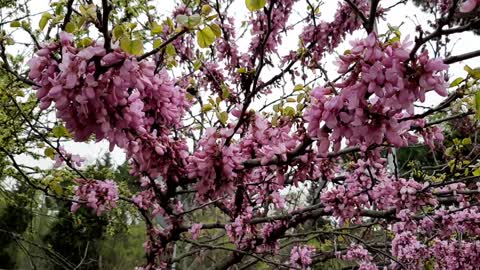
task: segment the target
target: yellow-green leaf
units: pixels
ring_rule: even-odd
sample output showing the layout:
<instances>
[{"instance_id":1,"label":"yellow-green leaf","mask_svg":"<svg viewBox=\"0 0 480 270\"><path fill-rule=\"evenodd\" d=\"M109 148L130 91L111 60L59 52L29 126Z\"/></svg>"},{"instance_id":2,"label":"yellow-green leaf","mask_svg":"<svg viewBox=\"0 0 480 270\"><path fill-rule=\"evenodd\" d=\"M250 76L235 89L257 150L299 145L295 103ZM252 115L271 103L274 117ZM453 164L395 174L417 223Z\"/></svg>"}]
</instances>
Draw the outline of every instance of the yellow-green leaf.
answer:
<instances>
[{"instance_id":1,"label":"yellow-green leaf","mask_svg":"<svg viewBox=\"0 0 480 270\"><path fill-rule=\"evenodd\" d=\"M62 195L63 191L63 188L62 187L58 182L54 181L52 182L51 182L49 186L50 186L53 191L58 195Z\"/></svg>"},{"instance_id":2,"label":"yellow-green leaf","mask_svg":"<svg viewBox=\"0 0 480 270\"><path fill-rule=\"evenodd\" d=\"M246 5L248 9L252 12L262 9L266 4L266 0L245 0Z\"/></svg>"},{"instance_id":3,"label":"yellow-green leaf","mask_svg":"<svg viewBox=\"0 0 480 270\"><path fill-rule=\"evenodd\" d=\"M76 27L75 23L74 23L70 21L70 22L67 23L65 27L65 31L69 33L73 33L76 29Z\"/></svg>"},{"instance_id":4,"label":"yellow-green leaf","mask_svg":"<svg viewBox=\"0 0 480 270\"><path fill-rule=\"evenodd\" d=\"M142 40L140 40L136 39L138 40L133 40L131 43L131 54L136 55L140 55L144 53L143 43Z\"/></svg>"},{"instance_id":5,"label":"yellow-green leaf","mask_svg":"<svg viewBox=\"0 0 480 270\"><path fill-rule=\"evenodd\" d=\"M300 84L299 84L295 86L293 90L295 91L299 91L304 89L304 85Z\"/></svg>"},{"instance_id":6,"label":"yellow-green leaf","mask_svg":"<svg viewBox=\"0 0 480 270\"><path fill-rule=\"evenodd\" d=\"M208 21L211 21L217 18L218 16L218 14L216 14L206 17L207 22Z\"/></svg>"},{"instance_id":7,"label":"yellow-green leaf","mask_svg":"<svg viewBox=\"0 0 480 270\"><path fill-rule=\"evenodd\" d=\"M203 104L202 111L203 112L207 112L212 110L213 108L214 107L210 104L205 104L204 106Z\"/></svg>"},{"instance_id":8,"label":"yellow-green leaf","mask_svg":"<svg viewBox=\"0 0 480 270\"><path fill-rule=\"evenodd\" d=\"M69 133L67 129L62 125L56 125L52 130L53 136L57 138L66 137L70 134Z\"/></svg>"},{"instance_id":9,"label":"yellow-green leaf","mask_svg":"<svg viewBox=\"0 0 480 270\"><path fill-rule=\"evenodd\" d=\"M214 42L216 38L215 34L209 26L205 26L203 29L197 32L197 41L198 45L202 48L206 48L210 46Z\"/></svg>"},{"instance_id":10,"label":"yellow-green leaf","mask_svg":"<svg viewBox=\"0 0 480 270\"><path fill-rule=\"evenodd\" d=\"M186 26L188 23L188 16L184 15L179 15L176 17L176 21L180 24Z\"/></svg>"},{"instance_id":11,"label":"yellow-green leaf","mask_svg":"<svg viewBox=\"0 0 480 270\"><path fill-rule=\"evenodd\" d=\"M121 38L124 34L124 26L122 25L118 25L114 27L112 31L113 36L115 40L117 40Z\"/></svg>"},{"instance_id":12,"label":"yellow-green leaf","mask_svg":"<svg viewBox=\"0 0 480 270\"><path fill-rule=\"evenodd\" d=\"M161 46L162 42L163 44L162 40L158 39L156 40L154 40L153 43L153 48L155 49Z\"/></svg>"},{"instance_id":13,"label":"yellow-green leaf","mask_svg":"<svg viewBox=\"0 0 480 270\"><path fill-rule=\"evenodd\" d=\"M47 12L43 13L39 22L40 31L41 30L43 30L48 22L51 18L51 14Z\"/></svg>"},{"instance_id":14,"label":"yellow-green leaf","mask_svg":"<svg viewBox=\"0 0 480 270\"><path fill-rule=\"evenodd\" d=\"M467 66L466 67L465 65L464 70L468 72L468 74L472 76L475 79L480 79L480 68L476 68L472 69L471 67Z\"/></svg>"},{"instance_id":15,"label":"yellow-green leaf","mask_svg":"<svg viewBox=\"0 0 480 270\"><path fill-rule=\"evenodd\" d=\"M48 158L54 159L55 157L55 150L53 148L49 147L45 149L44 152L45 156L50 157Z\"/></svg>"},{"instance_id":16,"label":"yellow-green leaf","mask_svg":"<svg viewBox=\"0 0 480 270\"><path fill-rule=\"evenodd\" d=\"M187 25L189 28L193 28L197 26L201 23L201 16L197 14L194 14L188 17L188 21Z\"/></svg>"},{"instance_id":17,"label":"yellow-green leaf","mask_svg":"<svg viewBox=\"0 0 480 270\"><path fill-rule=\"evenodd\" d=\"M205 4L206 5L203 5L201 10L202 12L202 14L206 15L211 14L209 13L213 10L212 9L209 5Z\"/></svg>"},{"instance_id":18,"label":"yellow-green leaf","mask_svg":"<svg viewBox=\"0 0 480 270\"><path fill-rule=\"evenodd\" d=\"M464 79L461 77L456 78L453 82L452 80L452 83L450 85L450 87L454 87L459 85Z\"/></svg>"},{"instance_id":19,"label":"yellow-green leaf","mask_svg":"<svg viewBox=\"0 0 480 270\"><path fill-rule=\"evenodd\" d=\"M10 27L15 28L22 26L20 25L22 24L18 21L14 21L10 23Z\"/></svg>"},{"instance_id":20,"label":"yellow-green leaf","mask_svg":"<svg viewBox=\"0 0 480 270\"><path fill-rule=\"evenodd\" d=\"M176 55L176 51L174 46L172 46L174 45L170 43L170 45L169 43L166 47L166 51L167 55L172 57Z\"/></svg>"},{"instance_id":21,"label":"yellow-green leaf","mask_svg":"<svg viewBox=\"0 0 480 270\"><path fill-rule=\"evenodd\" d=\"M143 42L140 40L132 40L127 37L123 37L120 41L120 46L122 50L130 54L135 55L139 55L143 54Z\"/></svg>"},{"instance_id":22,"label":"yellow-green leaf","mask_svg":"<svg viewBox=\"0 0 480 270\"><path fill-rule=\"evenodd\" d=\"M230 94L228 87L222 87L222 99L224 100L229 98Z\"/></svg>"},{"instance_id":23,"label":"yellow-green leaf","mask_svg":"<svg viewBox=\"0 0 480 270\"><path fill-rule=\"evenodd\" d=\"M292 118L295 114L295 109L292 107L288 106L284 108L284 115L291 116Z\"/></svg>"},{"instance_id":24,"label":"yellow-green leaf","mask_svg":"<svg viewBox=\"0 0 480 270\"><path fill-rule=\"evenodd\" d=\"M222 32L220 27L216 24L211 24L210 27L211 29L214 33L217 38L219 38L221 36Z\"/></svg>"},{"instance_id":25,"label":"yellow-green leaf","mask_svg":"<svg viewBox=\"0 0 480 270\"><path fill-rule=\"evenodd\" d=\"M151 34L153 35L157 34L161 34L163 32L163 28L162 25L158 24L157 22L153 22L151 29Z\"/></svg>"},{"instance_id":26,"label":"yellow-green leaf","mask_svg":"<svg viewBox=\"0 0 480 270\"><path fill-rule=\"evenodd\" d=\"M480 176L480 167L479 167L472 172L473 176Z\"/></svg>"},{"instance_id":27,"label":"yellow-green leaf","mask_svg":"<svg viewBox=\"0 0 480 270\"><path fill-rule=\"evenodd\" d=\"M226 112L221 112L219 116L219 121L220 119L221 123L225 125L227 123L228 119L228 113Z\"/></svg>"},{"instance_id":28,"label":"yellow-green leaf","mask_svg":"<svg viewBox=\"0 0 480 270\"><path fill-rule=\"evenodd\" d=\"M84 48L92 44L93 42L94 41L90 38L87 37L83 39L82 38L79 42L78 40L77 46L80 48Z\"/></svg>"},{"instance_id":29,"label":"yellow-green leaf","mask_svg":"<svg viewBox=\"0 0 480 270\"><path fill-rule=\"evenodd\" d=\"M241 74L246 73L248 72L247 68L241 67L243 68L239 68L238 67L237 72Z\"/></svg>"}]
</instances>

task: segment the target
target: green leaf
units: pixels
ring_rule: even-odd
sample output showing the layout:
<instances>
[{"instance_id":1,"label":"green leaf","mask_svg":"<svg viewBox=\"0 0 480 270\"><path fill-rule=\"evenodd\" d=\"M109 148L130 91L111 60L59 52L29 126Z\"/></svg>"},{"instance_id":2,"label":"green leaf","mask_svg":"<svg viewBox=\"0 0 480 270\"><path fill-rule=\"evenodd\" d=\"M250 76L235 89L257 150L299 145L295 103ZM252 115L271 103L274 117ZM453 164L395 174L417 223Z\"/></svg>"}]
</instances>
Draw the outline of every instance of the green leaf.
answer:
<instances>
[{"instance_id":1,"label":"green leaf","mask_svg":"<svg viewBox=\"0 0 480 270\"><path fill-rule=\"evenodd\" d=\"M151 29L151 33L152 35L161 34L163 31L163 26L157 23L158 22L153 22Z\"/></svg>"},{"instance_id":2,"label":"green leaf","mask_svg":"<svg viewBox=\"0 0 480 270\"><path fill-rule=\"evenodd\" d=\"M57 138L65 137L69 136L69 133L67 129L62 125L56 125L52 130L53 136Z\"/></svg>"},{"instance_id":3,"label":"green leaf","mask_svg":"<svg viewBox=\"0 0 480 270\"><path fill-rule=\"evenodd\" d=\"M158 39L156 40L154 40L153 44L153 48L155 49L161 46L162 42L163 44L162 40Z\"/></svg>"},{"instance_id":4,"label":"green leaf","mask_svg":"<svg viewBox=\"0 0 480 270\"><path fill-rule=\"evenodd\" d=\"M226 125L228 120L228 113L226 112L221 112L219 115L219 119L223 125Z\"/></svg>"},{"instance_id":5,"label":"green leaf","mask_svg":"<svg viewBox=\"0 0 480 270\"><path fill-rule=\"evenodd\" d=\"M216 24L211 24L210 27L211 29L214 33L217 38L221 37L222 32L220 26L219 26Z\"/></svg>"},{"instance_id":6,"label":"green leaf","mask_svg":"<svg viewBox=\"0 0 480 270\"><path fill-rule=\"evenodd\" d=\"M195 70L199 70L201 67L202 63L198 60L197 60L193 63L194 69Z\"/></svg>"},{"instance_id":7,"label":"green leaf","mask_svg":"<svg viewBox=\"0 0 480 270\"><path fill-rule=\"evenodd\" d=\"M305 106L303 103L298 103L296 107L299 112L303 110Z\"/></svg>"},{"instance_id":8,"label":"green leaf","mask_svg":"<svg viewBox=\"0 0 480 270\"><path fill-rule=\"evenodd\" d=\"M10 23L10 27L15 28L19 27L21 26L21 22L19 21L13 21Z\"/></svg>"},{"instance_id":9,"label":"green leaf","mask_svg":"<svg viewBox=\"0 0 480 270\"><path fill-rule=\"evenodd\" d=\"M284 108L284 115L291 116L292 118L295 114L295 109L292 107L288 106Z\"/></svg>"},{"instance_id":10,"label":"green leaf","mask_svg":"<svg viewBox=\"0 0 480 270\"><path fill-rule=\"evenodd\" d=\"M12 38L8 37L5 41L6 41L6 45L14 45L15 43L15 42Z\"/></svg>"},{"instance_id":11,"label":"green leaf","mask_svg":"<svg viewBox=\"0 0 480 270\"><path fill-rule=\"evenodd\" d=\"M93 40L91 38L85 37L87 38L84 38L79 41L78 41L77 45L79 48L83 48L87 47L93 43Z\"/></svg>"},{"instance_id":12,"label":"green leaf","mask_svg":"<svg viewBox=\"0 0 480 270\"><path fill-rule=\"evenodd\" d=\"M238 68L237 71L238 73L243 74L248 72L247 68L241 67L243 68Z\"/></svg>"},{"instance_id":13,"label":"green leaf","mask_svg":"<svg viewBox=\"0 0 480 270\"><path fill-rule=\"evenodd\" d=\"M462 145L468 145L472 144L472 140L469 138L464 138L462 141Z\"/></svg>"},{"instance_id":14,"label":"green leaf","mask_svg":"<svg viewBox=\"0 0 480 270\"><path fill-rule=\"evenodd\" d=\"M174 46L172 46L174 45L170 43L170 45L169 43L166 47L166 51L167 55L172 57L176 55L176 51Z\"/></svg>"},{"instance_id":15,"label":"green leaf","mask_svg":"<svg viewBox=\"0 0 480 270\"><path fill-rule=\"evenodd\" d=\"M51 14L47 12L43 13L39 22L40 31L41 30L43 30L48 22L51 18Z\"/></svg>"},{"instance_id":16,"label":"green leaf","mask_svg":"<svg viewBox=\"0 0 480 270\"><path fill-rule=\"evenodd\" d=\"M202 112L207 112L212 110L213 108L214 107L210 104L206 104L202 106Z\"/></svg>"},{"instance_id":17,"label":"green leaf","mask_svg":"<svg viewBox=\"0 0 480 270\"><path fill-rule=\"evenodd\" d=\"M68 22L65 27L65 31L69 33L73 33L76 29L76 27L75 23L71 22Z\"/></svg>"},{"instance_id":18,"label":"green leaf","mask_svg":"<svg viewBox=\"0 0 480 270\"><path fill-rule=\"evenodd\" d=\"M189 20L188 16L184 15L178 15L176 18L177 22L182 25L187 26Z\"/></svg>"},{"instance_id":19,"label":"green leaf","mask_svg":"<svg viewBox=\"0 0 480 270\"><path fill-rule=\"evenodd\" d=\"M464 70L468 72L468 74L472 76L475 79L480 79L480 68L478 68L472 69L471 67L467 66L466 67L465 65Z\"/></svg>"},{"instance_id":20,"label":"green leaf","mask_svg":"<svg viewBox=\"0 0 480 270\"><path fill-rule=\"evenodd\" d=\"M63 189L62 187L58 182L54 181L49 184L49 185L51 189L56 193L54 194L61 195L63 194Z\"/></svg>"},{"instance_id":21,"label":"green leaf","mask_svg":"<svg viewBox=\"0 0 480 270\"><path fill-rule=\"evenodd\" d=\"M191 28L195 28L197 26L201 23L201 16L197 14L194 14L190 16L189 15L188 20L187 27Z\"/></svg>"},{"instance_id":22,"label":"green leaf","mask_svg":"<svg viewBox=\"0 0 480 270\"><path fill-rule=\"evenodd\" d=\"M228 87L222 87L222 99L224 100L229 98L230 94Z\"/></svg>"},{"instance_id":23,"label":"green leaf","mask_svg":"<svg viewBox=\"0 0 480 270\"><path fill-rule=\"evenodd\" d=\"M130 54L135 55L139 55L143 54L143 42L140 40L132 40L127 37L125 37L120 40L120 46L122 50Z\"/></svg>"},{"instance_id":24,"label":"green leaf","mask_svg":"<svg viewBox=\"0 0 480 270\"><path fill-rule=\"evenodd\" d=\"M297 98L297 102L300 102L304 99L305 95L306 94L302 93L298 95Z\"/></svg>"},{"instance_id":25,"label":"green leaf","mask_svg":"<svg viewBox=\"0 0 480 270\"><path fill-rule=\"evenodd\" d=\"M459 85L464 79L461 77L456 78L453 82L452 80L452 83L450 85L450 87L454 87Z\"/></svg>"},{"instance_id":26,"label":"green leaf","mask_svg":"<svg viewBox=\"0 0 480 270\"><path fill-rule=\"evenodd\" d=\"M209 26L205 26L203 29L197 32L197 41L198 45L202 48L206 48L210 46L214 42L216 38L215 34Z\"/></svg>"},{"instance_id":27,"label":"green leaf","mask_svg":"<svg viewBox=\"0 0 480 270\"><path fill-rule=\"evenodd\" d=\"M293 90L295 91L299 91L304 89L304 85L300 84L299 84L295 86Z\"/></svg>"},{"instance_id":28,"label":"green leaf","mask_svg":"<svg viewBox=\"0 0 480 270\"><path fill-rule=\"evenodd\" d=\"M55 8L55 15L61 15L63 11L63 6L65 6L61 3L58 3Z\"/></svg>"},{"instance_id":29,"label":"green leaf","mask_svg":"<svg viewBox=\"0 0 480 270\"><path fill-rule=\"evenodd\" d=\"M210 13L212 10L211 6L210 6L206 4L204 6L203 4L201 11L203 15L207 15L210 14Z\"/></svg>"},{"instance_id":30,"label":"green leaf","mask_svg":"<svg viewBox=\"0 0 480 270\"><path fill-rule=\"evenodd\" d=\"M245 3L248 9L252 12L262 9L266 4L266 0L245 0Z\"/></svg>"},{"instance_id":31,"label":"green leaf","mask_svg":"<svg viewBox=\"0 0 480 270\"><path fill-rule=\"evenodd\" d=\"M473 176L480 176L480 167L479 167L472 172Z\"/></svg>"},{"instance_id":32,"label":"green leaf","mask_svg":"<svg viewBox=\"0 0 480 270\"><path fill-rule=\"evenodd\" d=\"M113 28L112 32L114 39L117 40L121 38L124 34L124 26L122 25L117 25Z\"/></svg>"},{"instance_id":33,"label":"green leaf","mask_svg":"<svg viewBox=\"0 0 480 270\"><path fill-rule=\"evenodd\" d=\"M131 54L138 56L138 55L142 55L144 52L143 44L142 40L136 39L138 40L133 40L131 43Z\"/></svg>"},{"instance_id":34,"label":"green leaf","mask_svg":"<svg viewBox=\"0 0 480 270\"><path fill-rule=\"evenodd\" d=\"M49 147L45 149L44 152L45 156L49 157L50 159L54 159L55 157L55 150L53 148Z\"/></svg>"},{"instance_id":35,"label":"green leaf","mask_svg":"<svg viewBox=\"0 0 480 270\"><path fill-rule=\"evenodd\" d=\"M217 18L218 16L218 14L214 14L214 15L209 16L205 18L207 22L208 21L211 21Z\"/></svg>"}]
</instances>

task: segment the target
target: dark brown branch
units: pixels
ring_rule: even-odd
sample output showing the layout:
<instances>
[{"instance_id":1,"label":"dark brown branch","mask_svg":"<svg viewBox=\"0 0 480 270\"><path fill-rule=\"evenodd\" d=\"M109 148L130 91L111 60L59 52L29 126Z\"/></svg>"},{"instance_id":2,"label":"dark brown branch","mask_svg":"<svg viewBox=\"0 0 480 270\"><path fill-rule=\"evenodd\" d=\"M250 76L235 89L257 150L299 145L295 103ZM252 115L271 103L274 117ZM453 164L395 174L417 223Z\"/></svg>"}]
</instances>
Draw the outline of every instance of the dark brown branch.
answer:
<instances>
[{"instance_id":1,"label":"dark brown branch","mask_svg":"<svg viewBox=\"0 0 480 270\"><path fill-rule=\"evenodd\" d=\"M68 1L66 5L67 11L64 18L61 28L63 30L65 30L66 26L70 21L73 10L73 4L74 0L68 0Z\"/></svg>"},{"instance_id":2,"label":"dark brown branch","mask_svg":"<svg viewBox=\"0 0 480 270\"><path fill-rule=\"evenodd\" d=\"M138 57L137 58L138 61L141 61L148 57L153 55L157 53L163 49L169 44L174 41L179 37L189 31L185 29L177 33L164 42L158 47Z\"/></svg>"},{"instance_id":3,"label":"dark brown branch","mask_svg":"<svg viewBox=\"0 0 480 270\"><path fill-rule=\"evenodd\" d=\"M451 64L465 60L480 56L480 50L476 50L471 52L459 55L449 57L444 60L444 63L447 64Z\"/></svg>"}]
</instances>

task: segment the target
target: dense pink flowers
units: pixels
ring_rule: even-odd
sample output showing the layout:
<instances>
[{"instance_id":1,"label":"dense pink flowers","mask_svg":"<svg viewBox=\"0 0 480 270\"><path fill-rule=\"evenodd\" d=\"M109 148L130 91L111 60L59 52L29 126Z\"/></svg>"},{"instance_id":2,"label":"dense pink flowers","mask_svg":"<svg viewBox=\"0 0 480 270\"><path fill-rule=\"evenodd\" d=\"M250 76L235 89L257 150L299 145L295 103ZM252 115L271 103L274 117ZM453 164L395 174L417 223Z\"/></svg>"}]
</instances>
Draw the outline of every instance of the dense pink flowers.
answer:
<instances>
[{"instance_id":1,"label":"dense pink flowers","mask_svg":"<svg viewBox=\"0 0 480 270\"><path fill-rule=\"evenodd\" d=\"M460 4L460 12L467 13L472 11L477 8L480 4L480 1L478 0L467 0Z\"/></svg>"},{"instance_id":2,"label":"dense pink flowers","mask_svg":"<svg viewBox=\"0 0 480 270\"><path fill-rule=\"evenodd\" d=\"M409 133L413 121L405 121L401 119L413 115L413 102L418 101L424 101L426 92L433 90L443 96L447 95L444 78L438 73L448 68L440 59L429 59L426 51L416 58L411 64L411 68L407 69L405 63L409 58L408 43L381 44L374 32L365 39L354 42L352 50L348 54L340 56L339 62L339 73L345 73L352 67L353 71L345 81L336 84L334 88L317 88L312 91L312 103L310 108L306 113L305 118L309 123L308 131L311 137L318 140L319 151L321 155L326 155L332 141L334 150L338 150L343 138L350 146L361 146L363 151L372 145L379 145L385 142L398 147L405 146L411 141L416 143L417 139Z\"/></svg>"},{"instance_id":3,"label":"dense pink flowers","mask_svg":"<svg viewBox=\"0 0 480 270\"><path fill-rule=\"evenodd\" d=\"M226 14L229 5L208 6L206 0L198 10L193 3L178 5L173 12L174 20L163 22L160 30L151 36L166 46L146 58L129 55L113 44L105 46L98 40L85 47L78 46L73 35L61 32L59 41L44 44L28 64L41 110L54 106L58 117L77 141L103 140L125 151L132 176L138 179L138 192L126 200L137 208L147 227L146 253L148 270L167 268L184 255L208 252L210 243L191 241L186 249L176 253L176 241L207 240L213 231L223 231L211 244L213 249L226 247L225 238L235 246L231 268L245 257L285 255L285 250L291 250L287 268L311 269L326 256L335 256L363 270L394 269L422 269L426 263L434 264L437 269L474 269L478 264L479 208L476 204L479 197L470 169L478 168L465 163L458 173L447 164L430 175L430 168L419 174L415 163L411 170L397 165L395 149L417 144L434 147L444 139L443 129L415 112L414 104L425 101L427 93L433 91L440 96L448 96L444 60L430 57L428 51L410 51L412 43L390 40L360 19L359 11L370 21L386 13L384 7L370 8L370 0L340 1L332 22L321 21L316 7L310 6L309 13L298 25L305 22L298 50L292 50L284 57L280 56L283 35L297 26L288 22L298 0L268 0L265 7L249 14L246 23L248 51L240 53L234 18ZM72 212L84 206L94 209L98 215L112 209L120 197L116 182L78 179ZM351 42L351 49L340 55L337 62L340 78L321 86L317 78L307 78L318 70L326 53L333 53L349 34L363 26L370 33L367 37ZM298 245L313 234L317 228L320 236L342 235L332 246L326 241L317 255L314 246ZM207 25L215 29L215 42L208 48L197 48L194 35ZM76 168L83 160L60 149L55 166L67 161ZM198 15L198 26L187 29L178 18L182 15ZM195 223L203 210L210 210L222 220ZM469 12L478 7L478 1L459 2L460 12ZM259 103L281 92L287 96L258 108ZM452 1L437 0L443 15ZM289 85L303 84L287 97ZM457 178L466 176L472 183L457 183ZM275 265L285 259L271 258ZM303 239L283 245L298 236ZM265 71L281 73L270 77Z\"/></svg>"},{"instance_id":4,"label":"dense pink flowers","mask_svg":"<svg viewBox=\"0 0 480 270\"><path fill-rule=\"evenodd\" d=\"M75 193L74 200L78 201L80 202L73 202L71 208L72 212L76 212L80 208L82 203L85 203L86 206L94 209L97 215L101 215L102 213L110 210L116 207L116 203L119 198L118 191L116 183L110 180L101 181L99 180L93 180L77 179L76 182L80 185L75 188Z\"/></svg>"},{"instance_id":5,"label":"dense pink flowers","mask_svg":"<svg viewBox=\"0 0 480 270\"><path fill-rule=\"evenodd\" d=\"M348 249L346 254L340 257L343 259L349 261L358 261L359 265L359 270L378 270L378 267L373 263L372 262L372 257L369 253L367 249L360 245L352 244Z\"/></svg>"},{"instance_id":6,"label":"dense pink flowers","mask_svg":"<svg viewBox=\"0 0 480 270\"><path fill-rule=\"evenodd\" d=\"M312 262L311 258L315 251L315 248L310 246L294 246L291 251L290 256L290 264L295 267L303 269L310 269L309 265L310 266Z\"/></svg>"},{"instance_id":7,"label":"dense pink flowers","mask_svg":"<svg viewBox=\"0 0 480 270\"><path fill-rule=\"evenodd\" d=\"M420 242L418 240L413 233L409 231L405 231L396 235L392 242L392 254L401 262L407 265L409 267L406 269L418 269L422 265L423 261L428 254L427 251L427 247Z\"/></svg>"},{"instance_id":8,"label":"dense pink flowers","mask_svg":"<svg viewBox=\"0 0 480 270\"><path fill-rule=\"evenodd\" d=\"M471 270L478 269L480 262L480 241L467 242L465 241L440 241L438 240L434 242L432 250L435 260L436 269L443 270Z\"/></svg>"}]
</instances>

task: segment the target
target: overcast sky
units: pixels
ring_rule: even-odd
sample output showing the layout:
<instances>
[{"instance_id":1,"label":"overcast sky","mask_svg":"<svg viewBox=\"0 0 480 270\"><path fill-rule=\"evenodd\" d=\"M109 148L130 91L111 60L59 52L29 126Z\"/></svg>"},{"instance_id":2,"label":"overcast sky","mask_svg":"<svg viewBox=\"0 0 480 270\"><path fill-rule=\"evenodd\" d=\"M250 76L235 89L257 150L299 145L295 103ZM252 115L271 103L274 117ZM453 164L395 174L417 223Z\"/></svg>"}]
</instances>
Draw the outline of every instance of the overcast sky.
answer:
<instances>
[{"instance_id":1,"label":"overcast sky","mask_svg":"<svg viewBox=\"0 0 480 270\"><path fill-rule=\"evenodd\" d=\"M411 2L406 5L397 6L394 11L387 14L386 19L391 25L396 26L404 23L401 29L404 38L409 32L413 35L416 24L421 24L425 29L427 20L429 16L420 12ZM108 144L104 143L90 144L69 142L65 144L66 149L71 152L80 155L85 158L90 162L101 156L108 151ZM454 54L459 54L477 50L480 43L480 38L470 33L466 33L453 36L452 45L456 42ZM231 13L236 20L237 27L248 18L248 11L243 0L236 0L231 9ZM298 39L301 29L299 28L288 33L288 37L283 37L283 43L279 50L281 55L297 47ZM323 20L331 21L336 10L338 1L330 0L325 0L326 3L320 8ZM473 59L465 62L452 65L450 71L452 81L458 76L464 75L463 66L467 64L473 67L479 66L478 59ZM169 15L175 3L180 1L166 0L156 0L157 13ZM32 13L42 12L47 10L49 1L45 0L31 0L31 9ZM299 16L305 14L306 8L305 1L301 1L295 5L291 21L298 21ZM332 64L336 57L332 55L325 58L325 66L331 78L337 76L336 71L336 67ZM114 160L116 164L121 164L124 160L124 155L122 151L117 148L113 154ZM428 96L427 105L437 104L441 99L437 96L431 94ZM49 159L40 161L35 161L35 164L44 168L51 167L52 163ZM247 51L249 39L245 39L238 42L241 51ZM385 21L379 21L378 28L380 34L388 29ZM365 31L357 31L353 37L348 37L348 40L365 37ZM399 1L384 0L380 2L382 6L389 6ZM24 37L26 42L30 42L29 37L19 33L15 41L21 41ZM351 46L346 42L338 48L338 52L342 52ZM265 79L270 77L276 72L267 70L263 73ZM32 161L28 159L22 158L22 162L31 163ZM38 20L40 16L36 16L34 25L38 25ZM25 48L17 47L17 51ZM410 36L411 41L414 37Z\"/></svg>"}]
</instances>

